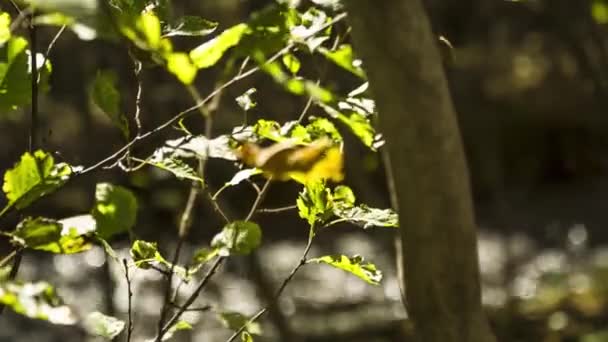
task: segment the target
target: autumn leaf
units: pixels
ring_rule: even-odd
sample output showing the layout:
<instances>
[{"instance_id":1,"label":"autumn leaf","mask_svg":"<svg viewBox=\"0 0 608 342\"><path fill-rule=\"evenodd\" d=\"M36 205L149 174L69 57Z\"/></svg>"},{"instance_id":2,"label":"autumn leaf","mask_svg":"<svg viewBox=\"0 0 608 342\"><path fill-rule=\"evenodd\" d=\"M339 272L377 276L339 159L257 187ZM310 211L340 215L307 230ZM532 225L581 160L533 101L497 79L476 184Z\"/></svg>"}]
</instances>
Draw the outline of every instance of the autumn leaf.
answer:
<instances>
[{"instance_id":1,"label":"autumn leaf","mask_svg":"<svg viewBox=\"0 0 608 342\"><path fill-rule=\"evenodd\" d=\"M294 139L285 140L267 147L262 147L253 143L247 143L241 146L237 153L241 161L248 166L261 169L266 177L283 181L293 179L302 183L306 183L321 179L328 179L339 183L343 178L343 158L340 150L329 138L321 138L307 145L298 144Z\"/></svg>"}]
</instances>

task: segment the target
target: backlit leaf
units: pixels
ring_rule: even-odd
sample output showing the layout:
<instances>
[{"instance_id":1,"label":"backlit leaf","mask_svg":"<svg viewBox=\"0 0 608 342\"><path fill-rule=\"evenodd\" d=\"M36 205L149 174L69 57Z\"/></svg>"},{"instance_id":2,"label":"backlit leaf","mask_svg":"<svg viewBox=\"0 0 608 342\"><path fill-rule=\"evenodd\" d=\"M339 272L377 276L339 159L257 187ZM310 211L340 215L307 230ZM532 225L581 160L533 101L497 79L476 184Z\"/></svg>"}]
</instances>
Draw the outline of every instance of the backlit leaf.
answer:
<instances>
[{"instance_id":1,"label":"backlit leaf","mask_svg":"<svg viewBox=\"0 0 608 342\"><path fill-rule=\"evenodd\" d=\"M215 31L219 23L210 21L200 17L194 16L185 16L178 19L176 23L170 26L162 36L168 37L175 36L202 36L207 35Z\"/></svg>"},{"instance_id":2,"label":"backlit leaf","mask_svg":"<svg viewBox=\"0 0 608 342\"><path fill-rule=\"evenodd\" d=\"M0 113L17 109L18 107L27 105L31 103L31 76L32 72L31 61L31 52L27 49L28 41L22 37L14 36L4 43L0 43ZM44 91L48 90L48 78L52 69L50 61L46 60L42 54L37 53L35 60L39 78L39 90Z\"/></svg>"},{"instance_id":3,"label":"backlit leaf","mask_svg":"<svg viewBox=\"0 0 608 342\"><path fill-rule=\"evenodd\" d=\"M332 214L332 210L331 193L322 181L317 182L312 182L307 184L299 195L296 202L300 217L307 220L310 226L313 226L317 223L324 223Z\"/></svg>"},{"instance_id":4,"label":"backlit leaf","mask_svg":"<svg viewBox=\"0 0 608 342\"><path fill-rule=\"evenodd\" d=\"M254 341L252 336L251 334L247 332L243 332L241 335L241 342L252 342Z\"/></svg>"},{"instance_id":5,"label":"backlit leaf","mask_svg":"<svg viewBox=\"0 0 608 342\"><path fill-rule=\"evenodd\" d=\"M180 52L167 54L165 57L167 61L167 67L168 71L175 75L182 83L188 85L192 83L195 78L197 73L197 69L192 63L188 54Z\"/></svg>"},{"instance_id":6,"label":"backlit leaf","mask_svg":"<svg viewBox=\"0 0 608 342\"><path fill-rule=\"evenodd\" d=\"M79 253L88 250L91 246L88 238L84 236L91 231L89 227L76 227L75 221L69 222L65 225L60 221L44 218L27 218L19 223L15 231L10 234L13 236L13 242L27 248L49 252L57 254L68 254ZM80 228L83 233L78 232Z\"/></svg>"},{"instance_id":7,"label":"backlit leaf","mask_svg":"<svg viewBox=\"0 0 608 342\"><path fill-rule=\"evenodd\" d=\"M122 133L125 139L129 139L129 124L127 119L121 111L120 108L120 102L121 100L120 93L116 87L117 75L110 71L98 71L98 72L90 90L90 95L93 102L102 112L106 114L111 121Z\"/></svg>"},{"instance_id":8,"label":"backlit leaf","mask_svg":"<svg viewBox=\"0 0 608 342\"><path fill-rule=\"evenodd\" d=\"M44 320L53 324L64 325L71 325L76 323L76 318L74 313L68 306L64 305L62 301L57 295L53 287L45 282L25 283L23 284L15 282L0 282L0 304L5 305L16 313L33 319Z\"/></svg>"},{"instance_id":9,"label":"backlit leaf","mask_svg":"<svg viewBox=\"0 0 608 342\"><path fill-rule=\"evenodd\" d=\"M155 261L161 260L165 260L160 254L157 247L157 243L153 242L149 242L141 240L136 240L133 244L130 251L131 256L135 264L135 266L140 268L145 269L149 268L151 263Z\"/></svg>"},{"instance_id":10,"label":"backlit leaf","mask_svg":"<svg viewBox=\"0 0 608 342\"><path fill-rule=\"evenodd\" d=\"M200 159L215 158L230 160L236 160L236 156L233 150L230 146L230 138L224 134L213 139L209 139L202 135L200 136L185 136L181 138L173 140L169 140L164 143L168 146L163 148L163 153L170 153L174 156L186 158L191 158L195 157Z\"/></svg>"},{"instance_id":11,"label":"backlit leaf","mask_svg":"<svg viewBox=\"0 0 608 342\"><path fill-rule=\"evenodd\" d=\"M350 273L362 279L368 283L374 285L378 285L382 278L382 272L376 269L375 265L364 261L363 257L359 256L348 257L343 255L330 255L312 259L307 262L323 263L327 264Z\"/></svg>"},{"instance_id":12,"label":"backlit leaf","mask_svg":"<svg viewBox=\"0 0 608 342\"><path fill-rule=\"evenodd\" d=\"M93 312L88 314L83 322L83 326L85 330L90 334L95 336L99 336L109 340L113 339L121 333L125 326L125 322L118 319L114 317L105 315L99 312Z\"/></svg>"},{"instance_id":13,"label":"backlit leaf","mask_svg":"<svg viewBox=\"0 0 608 342\"><path fill-rule=\"evenodd\" d=\"M190 56L195 66L200 69L204 68L208 68L216 64L222 57L227 50L238 44L241 38L249 29L248 24L241 23L224 31L215 38L202 44L191 51Z\"/></svg>"},{"instance_id":14,"label":"backlit leaf","mask_svg":"<svg viewBox=\"0 0 608 342\"><path fill-rule=\"evenodd\" d=\"M11 19L9 14L5 12L0 12L0 46L1 46L7 41L8 41L11 36L10 27L10 23Z\"/></svg>"},{"instance_id":15,"label":"backlit leaf","mask_svg":"<svg viewBox=\"0 0 608 342\"><path fill-rule=\"evenodd\" d=\"M337 208L335 212L336 216L345 219L349 222L351 222L361 226L366 229L372 227L398 227L398 216L392 209L383 209L371 208L363 204L349 208Z\"/></svg>"},{"instance_id":16,"label":"backlit leaf","mask_svg":"<svg viewBox=\"0 0 608 342\"><path fill-rule=\"evenodd\" d=\"M184 320L180 320L171 326L171 327L163 336L161 340L161 341L165 341L171 339L176 332L186 330L192 330L192 325Z\"/></svg>"},{"instance_id":17,"label":"backlit leaf","mask_svg":"<svg viewBox=\"0 0 608 342\"><path fill-rule=\"evenodd\" d=\"M55 164L53 157L47 153L39 150L31 154L27 152L22 155L20 161L11 169L4 174L4 182L2 188L9 201L9 206L13 205L18 209L22 209L30 205L33 201L54 191L65 183L72 173L71 167L67 164L63 163Z\"/></svg>"},{"instance_id":18,"label":"backlit leaf","mask_svg":"<svg viewBox=\"0 0 608 342\"><path fill-rule=\"evenodd\" d=\"M282 61L285 66L293 75L297 74L300 69L301 65L301 63L297 57L292 54L286 54L282 56Z\"/></svg>"},{"instance_id":19,"label":"backlit leaf","mask_svg":"<svg viewBox=\"0 0 608 342\"><path fill-rule=\"evenodd\" d=\"M249 254L259 246L261 242L262 234L260 227L256 223L247 221L236 221L228 224L213 238L211 246L218 249L221 256L227 256L232 254L243 255Z\"/></svg>"},{"instance_id":20,"label":"backlit leaf","mask_svg":"<svg viewBox=\"0 0 608 342\"><path fill-rule=\"evenodd\" d=\"M202 183L203 181L197 174L195 170L189 165L183 161L170 155L168 156L165 155L166 149L161 149L156 150L154 154L147 162L147 163L156 167L172 173L179 179L187 179L200 182Z\"/></svg>"},{"instance_id":21,"label":"backlit leaf","mask_svg":"<svg viewBox=\"0 0 608 342\"><path fill-rule=\"evenodd\" d=\"M229 329L235 331L239 330L243 326L245 325L245 329L244 332L251 334L258 335L262 335L262 329L260 324L256 322L248 322L250 318L242 314L237 312L226 311L219 314L219 317L222 323Z\"/></svg>"},{"instance_id":22,"label":"backlit leaf","mask_svg":"<svg viewBox=\"0 0 608 342\"><path fill-rule=\"evenodd\" d=\"M135 266L142 269L148 269L155 265L155 269L164 269L167 273L172 269L175 275L179 276L184 281L189 281L192 274L197 271L189 272L183 267L178 265L172 266L172 264L163 257L158 250L157 243L155 242L150 242L142 240L134 241L130 250L130 254Z\"/></svg>"},{"instance_id":23,"label":"backlit leaf","mask_svg":"<svg viewBox=\"0 0 608 342\"><path fill-rule=\"evenodd\" d=\"M340 111L330 106L323 104L319 104L326 112L330 116L342 122L367 146L374 151L381 146L382 146L383 142L380 135L377 134L368 117L356 112L352 111L348 114L344 114Z\"/></svg>"},{"instance_id":24,"label":"backlit leaf","mask_svg":"<svg viewBox=\"0 0 608 342\"><path fill-rule=\"evenodd\" d=\"M117 234L123 233L133 228L136 222L137 210L137 200L131 191L123 187L114 185L107 183L98 183L96 187L95 202L92 212L93 216L97 222L97 233L102 239L107 239Z\"/></svg>"},{"instance_id":25,"label":"backlit leaf","mask_svg":"<svg viewBox=\"0 0 608 342\"><path fill-rule=\"evenodd\" d=\"M366 77L365 73L361 67L361 60L355 59L353 55L352 47L348 44L344 44L339 47L335 51L331 51L325 48L321 47L318 49L320 53L324 55L328 59L344 69L363 79L367 78Z\"/></svg>"}]
</instances>

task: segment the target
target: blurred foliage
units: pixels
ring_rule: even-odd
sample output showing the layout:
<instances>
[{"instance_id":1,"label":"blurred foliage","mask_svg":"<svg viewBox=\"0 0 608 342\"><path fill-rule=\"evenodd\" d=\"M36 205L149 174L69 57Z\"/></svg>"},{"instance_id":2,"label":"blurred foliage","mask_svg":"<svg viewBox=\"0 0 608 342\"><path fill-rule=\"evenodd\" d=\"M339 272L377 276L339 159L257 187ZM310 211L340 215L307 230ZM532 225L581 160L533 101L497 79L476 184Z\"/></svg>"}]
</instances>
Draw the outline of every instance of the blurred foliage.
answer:
<instances>
[{"instance_id":1,"label":"blurred foliage","mask_svg":"<svg viewBox=\"0 0 608 342\"><path fill-rule=\"evenodd\" d=\"M389 258L388 241L365 236L366 244L355 244L345 233L359 232L356 227L397 227L397 217L388 207L380 158L375 153L385 142L375 129L376 109L346 23L331 23L342 15L339 1L97 1L52 0L15 2L23 9L34 6L39 43L33 48L28 40L28 19L9 6L0 7L0 158L4 169L3 190L7 198L0 218L5 238L0 266L0 302L20 315L59 324L79 324L86 333L112 339L127 328L123 310L114 317L101 313L102 295L85 296L85 287L65 275L73 271L96 286L115 281L119 294L126 294L121 258L127 259L127 272L138 272L144 280L137 291L147 309L138 308L142 325L150 329L157 320L158 291L145 303L146 292L171 270L186 289L219 257L230 256L232 264L205 296L213 305L211 317L202 312L198 321L179 320L167 331L163 338L192 339L196 331L237 331L250 317L251 308L229 302L231 288L237 288L239 304L250 294L232 270L243 259L270 254L268 275L281 279L300 261L289 257L294 248L279 249L280 240L307 234L296 217L299 216L309 227L320 257L310 258L280 306L293 314L288 317L297 333L320 341L379 341L403 340L403 315L393 314L401 305ZM451 42L449 61L445 65L466 143L480 221L508 236L513 227L525 226L525 233L540 242L523 258L506 250L507 242L491 248L493 253L504 253L502 264L481 252L483 262L500 264L500 277L490 278L492 267L484 269L484 300L501 341L555 341L608 342L608 269L602 244L608 243L603 206L606 197L595 197L595 180L605 177L608 1L426 1L437 32ZM202 204L197 205L188 257L174 265L170 251L176 235L173 228L184 210L184 190L192 182L238 214L254 199L248 189L256 189L267 177L286 181L267 195L268 204L296 204L297 216L256 217L256 223L235 220L227 224L216 221L215 209ZM586 213L603 217L588 232L595 240L593 246L574 246L557 232L558 252L546 249L557 242L546 235L547 222L537 222L521 212L547 216L550 222L571 215L567 221L587 221ZM42 150L23 152L31 102L32 49L39 74ZM215 109L207 105L200 114L177 114L206 98L188 97L195 88L210 94L212 88L259 67L262 71L250 80L238 79L233 87L220 91ZM164 133L126 150L101 168L80 175L86 169L72 165L93 165L131 140L178 115ZM35 278L30 271L24 279L8 280L8 266L13 248L24 249L34 258ZM70 303L79 305L89 297L94 303L81 318L61 300L53 286L34 280L37 276L68 292L71 286L83 286ZM94 278L98 270L83 266L101 245L109 258L107 268L119 266L112 279ZM271 339L274 332L250 322L239 338L243 341ZM80 267L60 267L65 253L79 253ZM56 32L65 24L69 30L46 52ZM202 134L210 116L215 123L210 137ZM136 104L136 83L142 83L142 103ZM140 108L143 128L134 117L135 106ZM208 163L206 172L199 173L199 161ZM359 287L359 283L379 284L377 287ZM56 271L56 283L46 270ZM141 74L132 65L142 63Z\"/></svg>"}]
</instances>

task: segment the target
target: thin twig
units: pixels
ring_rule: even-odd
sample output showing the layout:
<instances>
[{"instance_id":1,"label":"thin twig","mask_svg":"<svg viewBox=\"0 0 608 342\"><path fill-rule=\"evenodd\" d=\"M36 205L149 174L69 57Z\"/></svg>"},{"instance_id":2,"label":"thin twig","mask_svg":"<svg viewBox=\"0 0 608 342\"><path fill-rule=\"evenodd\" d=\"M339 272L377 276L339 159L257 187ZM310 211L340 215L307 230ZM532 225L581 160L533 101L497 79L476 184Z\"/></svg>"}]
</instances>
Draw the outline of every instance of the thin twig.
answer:
<instances>
[{"instance_id":1,"label":"thin twig","mask_svg":"<svg viewBox=\"0 0 608 342\"><path fill-rule=\"evenodd\" d=\"M178 320L184 312L186 312L200 294L212 277L228 257L220 256L216 260L209 271L201 281L201 282L185 302L169 320L159 332L154 341L160 341L166 333ZM249 221L254 215L262 201L269 187L271 181L269 178L264 185L261 192L256 198L248 214L244 220Z\"/></svg>"},{"instance_id":2,"label":"thin twig","mask_svg":"<svg viewBox=\"0 0 608 342\"><path fill-rule=\"evenodd\" d=\"M177 244L167 281L165 289L164 301L158 323L158 332L156 341L160 342L164 334L163 329L170 305L173 299L172 292L172 282L174 269L179 260L181 249L192 224L192 220L195 203L201 191L205 190L198 181L193 181L191 185L190 191L185 209L182 215L178 231L178 240ZM213 112L218 108L222 92L218 92L211 100L207 106L201 106L198 109L205 121L205 138L210 139L212 134L213 120ZM198 175L201 179L205 179L205 169L208 158L200 158L198 164ZM191 95L195 103L199 103L202 101L201 96L197 89L193 85L186 88ZM219 213L226 218L218 204L214 200L212 202ZM178 295L176 290L175 296Z\"/></svg>"},{"instance_id":3,"label":"thin twig","mask_svg":"<svg viewBox=\"0 0 608 342\"><path fill-rule=\"evenodd\" d=\"M143 63L134 57L131 58L134 64L135 69L134 70L134 74L136 78L137 82L137 88L135 102L135 110L134 117L136 125L136 134L137 136L141 135L142 128L141 117L141 110L142 88L142 82L140 77Z\"/></svg>"},{"instance_id":4,"label":"thin twig","mask_svg":"<svg viewBox=\"0 0 608 342\"><path fill-rule=\"evenodd\" d=\"M162 338L167 332L178 320L185 311L191 306L198 296L206 286L212 277L223 263L226 257L218 257L210 269L207 273L194 291L186 301L169 320L160 331L157 336L155 340L162 340Z\"/></svg>"},{"instance_id":5,"label":"thin twig","mask_svg":"<svg viewBox=\"0 0 608 342\"><path fill-rule=\"evenodd\" d=\"M128 320L127 333L126 342L130 342L131 340L132 333L134 329L133 321L132 300L133 295L131 281L129 274L129 270L127 260L123 258L123 264L126 282L127 282L128 298Z\"/></svg>"},{"instance_id":6,"label":"thin twig","mask_svg":"<svg viewBox=\"0 0 608 342\"><path fill-rule=\"evenodd\" d=\"M184 311L186 312L204 312L208 311L212 309L212 306L208 305L201 307L189 308ZM174 307L175 308L181 308L182 306L177 304L174 302L170 302L170 305Z\"/></svg>"},{"instance_id":7,"label":"thin twig","mask_svg":"<svg viewBox=\"0 0 608 342\"><path fill-rule=\"evenodd\" d=\"M231 221L229 217L226 214L221 208L217 202L215 198L214 198L209 190L209 188L207 185L206 190L207 188L206 194L209 201L212 205L214 209L222 218L225 224L226 223L230 223Z\"/></svg>"},{"instance_id":8,"label":"thin twig","mask_svg":"<svg viewBox=\"0 0 608 342\"><path fill-rule=\"evenodd\" d=\"M264 184L257 197L248 214L244 220L244 221L248 221L251 220L265 196L267 192L272 180L268 179Z\"/></svg>"},{"instance_id":9,"label":"thin twig","mask_svg":"<svg viewBox=\"0 0 608 342\"><path fill-rule=\"evenodd\" d=\"M17 252L17 250L14 250L5 257L1 260L0 261L0 267L2 267L16 256Z\"/></svg>"},{"instance_id":10,"label":"thin twig","mask_svg":"<svg viewBox=\"0 0 608 342\"><path fill-rule=\"evenodd\" d=\"M33 10L29 18L30 51L31 82L31 117L29 143L29 151L33 152L37 147L38 111L38 75L37 52L37 30L33 23L34 13Z\"/></svg>"},{"instance_id":11,"label":"thin twig","mask_svg":"<svg viewBox=\"0 0 608 342\"><path fill-rule=\"evenodd\" d=\"M284 280L276 292L272 302L267 306L260 310L254 315L236 331L231 336L226 342L233 342L249 325L253 323L257 320L278 303L278 300L284 291L288 284L299 270L303 266L307 263L307 258L310 251L315 234L315 230L313 225L310 229L308 240L306 246L298 264L294 267L290 273Z\"/></svg>"},{"instance_id":12,"label":"thin twig","mask_svg":"<svg viewBox=\"0 0 608 342\"><path fill-rule=\"evenodd\" d=\"M56 43L65 30L67 26L66 25L62 25L60 29L57 32L47 47L42 64L41 65L41 69L47 63L48 59L53 48ZM40 74L38 77L38 82L40 82Z\"/></svg>"},{"instance_id":13,"label":"thin twig","mask_svg":"<svg viewBox=\"0 0 608 342\"><path fill-rule=\"evenodd\" d=\"M305 105L297 120L297 123L301 123L305 117L312 105L314 101L314 96L309 96ZM329 61L326 59L319 74L319 77L316 82L316 85L319 86L321 82L325 77L328 69ZM341 37L337 36L332 45L331 50L335 50L338 46L341 39Z\"/></svg>"},{"instance_id":14,"label":"thin twig","mask_svg":"<svg viewBox=\"0 0 608 342\"><path fill-rule=\"evenodd\" d=\"M178 263L181 251L184 241L185 233L182 236L182 232L187 232L192 221L192 217L194 205L198 196L199 188L193 181L185 210L182 215L178 231L178 239L169 271L167 275L164 297L164 302L161 308L160 317L158 321L158 337L156 341L160 342L163 335L161 333L169 308L169 304L172 299L172 284L173 276L176 264Z\"/></svg>"},{"instance_id":15,"label":"thin twig","mask_svg":"<svg viewBox=\"0 0 608 342\"><path fill-rule=\"evenodd\" d=\"M291 205L289 206L277 208L261 208L256 211L259 213L277 213L294 210L295 209L297 209L297 205Z\"/></svg>"}]
</instances>

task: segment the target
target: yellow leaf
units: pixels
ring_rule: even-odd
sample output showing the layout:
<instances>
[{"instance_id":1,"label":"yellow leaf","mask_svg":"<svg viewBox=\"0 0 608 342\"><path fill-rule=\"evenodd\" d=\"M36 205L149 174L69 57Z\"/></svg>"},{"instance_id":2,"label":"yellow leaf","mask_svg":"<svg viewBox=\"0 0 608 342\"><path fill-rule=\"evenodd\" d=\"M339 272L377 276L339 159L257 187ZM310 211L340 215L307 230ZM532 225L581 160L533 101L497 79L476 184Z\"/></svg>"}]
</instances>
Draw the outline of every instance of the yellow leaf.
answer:
<instances>
[{"instance_id":1,"label":"yellow leaf","mask_svg":"<svg viewBox=\"0 0 608 342\"><path fill-rule=\"evenodd\" d=\"M293 140L286 140L267 147L261 147L256 144L248 143L241 147L238 154L240 159L248 166L261 169L266 177L278 180L286 180L293 179L302 183L306 183L323 179L328 179L339 183L343 178L343 157L339 148L333 145L331 139L319 139L308 145L299 145Z\"/></svg>"}]
</instances>

